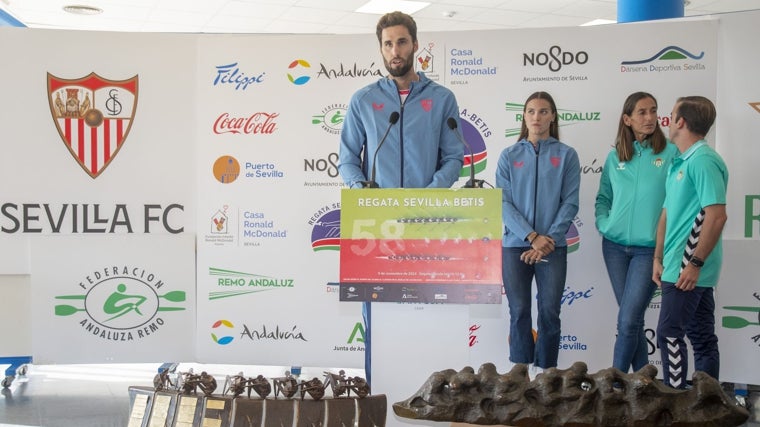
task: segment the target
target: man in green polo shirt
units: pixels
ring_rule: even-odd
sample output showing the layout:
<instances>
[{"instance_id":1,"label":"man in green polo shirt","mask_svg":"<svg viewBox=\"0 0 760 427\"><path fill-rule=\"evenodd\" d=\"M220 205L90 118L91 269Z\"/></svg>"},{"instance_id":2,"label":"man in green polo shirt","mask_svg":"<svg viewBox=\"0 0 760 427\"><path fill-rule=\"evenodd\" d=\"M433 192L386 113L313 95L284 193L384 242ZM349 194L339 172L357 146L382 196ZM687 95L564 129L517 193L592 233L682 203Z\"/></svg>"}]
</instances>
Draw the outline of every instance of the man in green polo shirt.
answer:
<instances>
[{"instance_id":1,"label":"man in green polo shirt","mask_svg":"<svg viewBox=\"0 0 760 427\"><path fill-rule=\"evenodd\" d=\"M672 111L669 136L681 153L674 160L667 177L665 199L657 230L652 279L662 288L662 301L657 331L657 340L661 351L664 383L675 388L685 388L687 384L688 356L684 336L688 336L693 348L695 371L702 371L718 379L720 362L717 337L715 333L714 300L714 288L717 284L722 262L721 232L726 221L726 195L728 172L723 160L704 140L716 118L716 110L712 101L700 96L679 97Z\"/></svg>"}]
</instances>

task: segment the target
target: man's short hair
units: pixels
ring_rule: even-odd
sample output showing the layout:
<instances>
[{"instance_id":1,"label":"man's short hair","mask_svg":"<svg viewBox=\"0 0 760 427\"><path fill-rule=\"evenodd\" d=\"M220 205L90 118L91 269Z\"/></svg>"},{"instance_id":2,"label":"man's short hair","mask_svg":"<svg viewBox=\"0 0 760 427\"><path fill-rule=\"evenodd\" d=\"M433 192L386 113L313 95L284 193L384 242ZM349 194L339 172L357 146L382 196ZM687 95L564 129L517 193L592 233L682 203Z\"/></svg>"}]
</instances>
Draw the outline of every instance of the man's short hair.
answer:
<instances>
[{"instance_id":1,"label":"man's short hair","mask_svg":"<svg viewBox=\"0 0 760 427\"><path fill-rule=\"evenodd\" d=\"M677 116L670 119L675 120L682 118L685 120L687 129L696 134L704 137L708 133L716 118L716 109L711 100L701 96L688 96L678 98L675 114Z\"/></svg>"},{"instance_id":2,"label":"man's short hair","mask_svg":"<svg viewBox=\"0 0 760 427\"><path fill-rule=\"evenodd\" d=\"M412 38L412 42L417 42L417 25L413 18L409 15L399 11L395 11L386 14L381 17L377 24L376 33L379 42L382 46L382 31L386 28L399 25L406 27Z\"/></svg>"}]
</instances>

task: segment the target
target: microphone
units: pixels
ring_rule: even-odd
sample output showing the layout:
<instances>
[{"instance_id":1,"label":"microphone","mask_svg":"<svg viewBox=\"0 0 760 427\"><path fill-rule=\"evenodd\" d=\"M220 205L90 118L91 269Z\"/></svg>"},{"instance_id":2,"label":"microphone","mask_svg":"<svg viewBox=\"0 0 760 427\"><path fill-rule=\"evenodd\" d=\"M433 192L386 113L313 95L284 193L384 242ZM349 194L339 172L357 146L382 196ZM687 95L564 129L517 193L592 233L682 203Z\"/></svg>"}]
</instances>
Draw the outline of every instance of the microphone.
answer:
<instances>
[{"instance_id":1,"label":"microphone","mask_svg":"<svg viewBox=\"0 0 760 427\"><path fill-rule=\"evenodd\" d=\"M362 181L363 187L366 188L379 188L379 185L375 182L376 172L376 162L378 153L381 147L385 141L393 125L397 123L400 117L400 115L396 110L390 114L389 119L389 124L378 145L374 153L372 164L371 176L369 181Z\"/></svg>"},{"instance_id":2,"label":"microphone","mask_svg":"<svg viewBox=\"0 0 760 427\"><path fill-rule=\"evenodd\" d=\"M457 120L450 116L447 120L447 124L450 129L454 132L461 143L466 147L470 154L470 179L462 188L483 188L484 181L475 179L474 159L474 155L470 146L464 139L457 130Z\"/></svg>"}]
</instances>

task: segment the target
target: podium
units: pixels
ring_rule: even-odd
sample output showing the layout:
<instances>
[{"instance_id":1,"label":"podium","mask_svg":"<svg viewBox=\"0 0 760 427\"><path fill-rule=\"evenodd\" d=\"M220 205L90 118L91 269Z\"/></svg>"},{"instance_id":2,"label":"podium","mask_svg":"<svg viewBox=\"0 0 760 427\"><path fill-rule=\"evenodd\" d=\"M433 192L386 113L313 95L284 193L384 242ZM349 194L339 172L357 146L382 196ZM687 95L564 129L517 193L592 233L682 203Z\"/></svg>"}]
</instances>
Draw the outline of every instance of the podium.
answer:
<instances>
[{"instance_id":1,"label":"podium","mask_svg":"<svg viewBox=\"0 0 760 427\"><path fill-rule=\"evenodd\" d=\"M489 304L501 304L502 279L501 275L502 227L501 209L502 193L500 189L344 189L341 194L340 301Z\"/></svg>"},{"instance_id":2,"label":"podium","mask_svg":"<svg viewBox=\"0 0 760 427\"><path fill-rule=\"evenodd\" d=\"M460 365L467 360L467 346L461 345L466 329L456 330L467 323L470 304L502 304L502 193L500 189L462 188L458 189L344 189L341 193L339 301L357 301L363 303L366 378L375 390L381 390L393 401L402 400L426 378L431 370ZM412 347L431 358L425 369L418 363L410 363L409 352ZM397 304L371 304L374 302L391 302Z\"/></svg>"}]
</instances>

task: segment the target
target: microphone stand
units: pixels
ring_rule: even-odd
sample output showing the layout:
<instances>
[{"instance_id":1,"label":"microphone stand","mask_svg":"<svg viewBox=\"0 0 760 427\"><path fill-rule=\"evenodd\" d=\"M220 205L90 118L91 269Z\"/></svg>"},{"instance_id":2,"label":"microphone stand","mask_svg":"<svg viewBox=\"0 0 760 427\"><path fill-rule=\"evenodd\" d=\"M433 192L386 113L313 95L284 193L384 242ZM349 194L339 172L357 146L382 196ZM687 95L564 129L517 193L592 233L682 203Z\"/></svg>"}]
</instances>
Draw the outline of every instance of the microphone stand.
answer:
<instances>
[{"instance_id":1,"label":"microphone stand","mask_svg":"<svg viewBox=\"0 0 760 427\"><path fill-rule=\"evenodd\" d=\"M448 127L454 132L461 143L466 147L469 152L470 162L470 179L464 184L463 188L483 188L484 180L475 180L475 168L474 155L470 146L464 139L457 130L457 123L455 118L451 117L447 121Z\"/></svg>"},{"instance_id":2,"label":"microphone stand","mask_svg":"<svg viewBox=\"0 0 760 427\"><path fill-rule=\"evenodd\" d=\"M389 118L389 125L386 130L381 139L374 153L372 163L371 177L369 181L362 181L363 188L380 188L375 180L376 174L376 163L377 157L379 150L384 143L390 131L393 126L398 120L400 116L398 112L394 111L391 114Z\"/></svg>"}]
</instances>

